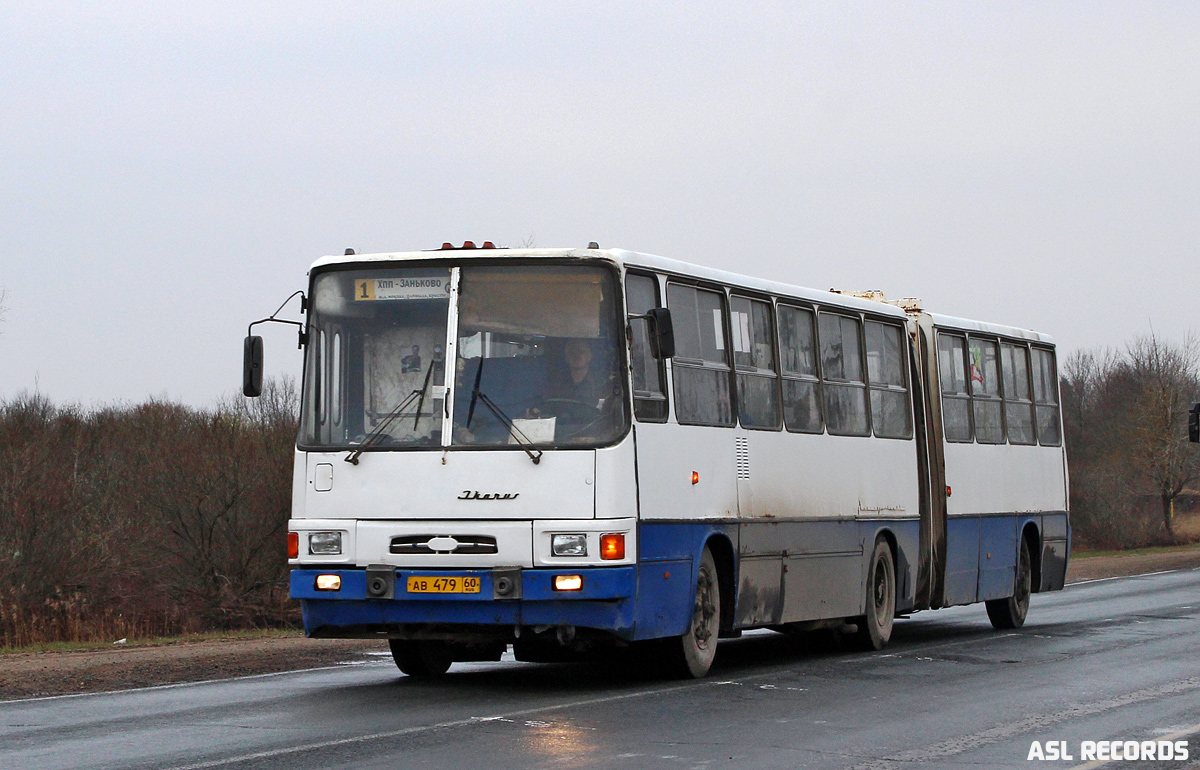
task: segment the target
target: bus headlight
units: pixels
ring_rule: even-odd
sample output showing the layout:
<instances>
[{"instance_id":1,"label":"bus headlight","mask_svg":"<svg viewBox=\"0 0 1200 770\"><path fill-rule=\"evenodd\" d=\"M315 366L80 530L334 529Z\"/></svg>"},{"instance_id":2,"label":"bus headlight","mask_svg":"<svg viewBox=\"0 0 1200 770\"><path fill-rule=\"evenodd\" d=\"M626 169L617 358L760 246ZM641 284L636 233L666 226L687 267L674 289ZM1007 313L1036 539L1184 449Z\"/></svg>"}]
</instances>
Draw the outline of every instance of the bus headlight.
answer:
<instances>
[{"instance_id":1,"label":"bus headlight","mask_svg":"<svg viewBox=\"0 0 1200 770\"><path fill-rule=\"evenodd\" d=\"M311 532L308 537L309 541L309 553L313 555L340 555L342 552L342 534L339 530L332 532Z\"/></svg>"},{"instance_id":2,"label":"bus headlight","mask_svg":"<svg viewBox=\"0 0 1200 770\"><path fill-rule=\"evenodd\" d=\"M553 534L552 539L552 555L558 557L587 557L587 534Z\"/></svg>"}]
</instances>

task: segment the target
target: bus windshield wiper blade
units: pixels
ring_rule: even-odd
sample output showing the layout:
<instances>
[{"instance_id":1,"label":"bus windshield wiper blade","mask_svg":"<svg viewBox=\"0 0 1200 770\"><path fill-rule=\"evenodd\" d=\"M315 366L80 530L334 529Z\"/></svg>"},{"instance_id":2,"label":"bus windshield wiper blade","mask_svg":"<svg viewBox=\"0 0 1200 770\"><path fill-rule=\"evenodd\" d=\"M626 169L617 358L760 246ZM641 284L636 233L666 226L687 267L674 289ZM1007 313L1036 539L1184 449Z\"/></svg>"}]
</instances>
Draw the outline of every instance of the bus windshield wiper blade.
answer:
<instances>
[{"instance_id":1,"label":"bus windshield wiper blade","mask_svg":"<svg viewBox=\"0 0 1200 770\"><path fill-rule=\"evenodd\" d=\"M481 393L480 386L484 359L482 354L479 359L479 363L475 377L470 404L465 425L469 429L471 425L477 401Z\"/></svg>"},{"instance_id":2,"label":"bus windshield wiper blade","mask_svg":"<svg viewBox=\"0 0 1200 770\"><path fill-rule=\"evenodd\" d=\"M382 435L384 430L402 413L405 408L415 400L418 400L417 414L413 426L415 431L420 415L420 410L424 402L425 395L429 387L434 361L431 360L425 376L422 388L413 390L405 399L389 412L381 422L371 432L360 445L353 450L344 458L346 462L357 465L361 454L367 449L376 443Z\"/></svg>"},{"instance_id":3,"label":"bus windshield wiper blade","mask_svg":"<svg viewBox=\"0 0 1200 770\"><path fill-rule=\"evenodd\" d=\"M483 404L507 429L509 433L527 454L535 465L539 464L543 452L535 447L534 442L517 427L511 418L500 409L487 395L477 388L473 393L472 400L472 409L476 400Z\"/></svg>"}]
</instances>

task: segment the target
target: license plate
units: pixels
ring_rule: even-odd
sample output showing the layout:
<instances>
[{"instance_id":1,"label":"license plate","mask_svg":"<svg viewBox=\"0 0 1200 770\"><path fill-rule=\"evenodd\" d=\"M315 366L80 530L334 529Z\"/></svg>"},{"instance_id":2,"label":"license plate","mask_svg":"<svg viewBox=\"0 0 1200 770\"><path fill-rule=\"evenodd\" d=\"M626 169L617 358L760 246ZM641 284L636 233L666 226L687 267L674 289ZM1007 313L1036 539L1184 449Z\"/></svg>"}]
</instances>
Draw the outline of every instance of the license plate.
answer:
<instances>
[{"instance_id":1,"label":"license plate","mask_svg":"<svg viewBox=\"0 0 1200 770\"><path fill-rule=\"evenodd\" d=\"M467 576L461 577L407 577L407 593L449 593L453 594L472 593L479 593L481 584L480 578Z\"/></svg>"}]
</instances>

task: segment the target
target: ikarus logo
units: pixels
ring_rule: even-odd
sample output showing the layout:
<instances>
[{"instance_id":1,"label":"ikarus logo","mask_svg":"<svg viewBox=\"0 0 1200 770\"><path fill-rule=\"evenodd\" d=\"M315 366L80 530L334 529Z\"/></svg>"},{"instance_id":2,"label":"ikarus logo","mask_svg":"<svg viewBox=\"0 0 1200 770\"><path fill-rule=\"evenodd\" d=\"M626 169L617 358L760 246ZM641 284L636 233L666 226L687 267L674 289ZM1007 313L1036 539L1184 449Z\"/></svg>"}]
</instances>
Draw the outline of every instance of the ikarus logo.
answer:
<instances>
[{"instance_id":1,"label":"ikarus logo","mask_svg":"<svg viewBox=\"0 0 1200 770\"><path fill-rule=\"evenodd\" d=\"M511 500L518 497L520 493L482 493L476 490L465 490L458 497L459 500Z\"/></svg>"}]
</instances>

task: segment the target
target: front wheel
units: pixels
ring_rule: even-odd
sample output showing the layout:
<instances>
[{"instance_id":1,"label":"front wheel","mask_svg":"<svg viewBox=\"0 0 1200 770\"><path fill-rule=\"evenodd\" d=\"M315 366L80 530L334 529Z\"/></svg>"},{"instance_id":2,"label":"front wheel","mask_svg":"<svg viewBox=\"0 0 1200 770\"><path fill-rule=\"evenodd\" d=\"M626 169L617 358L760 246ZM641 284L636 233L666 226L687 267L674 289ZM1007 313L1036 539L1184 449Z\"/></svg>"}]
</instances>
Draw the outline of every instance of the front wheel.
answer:
<instances>
[{"instance_id":1,"label":"front wheel","mask_svg":"<svg viewBox=\"0 0 1200 770\"><path fill-rule=\"evenodd\" d=\"M1032 590L1032 565L1028 543L1022 536L1019 553L1013 596L1004 599L988 600L985 604L988 616L994 628L1001 630L1008 630L1021 627L1024 623L1028 612Z\"/></svg>"},{"instance_id":2,"label":"front wheel","mask_svg":"<svg viewBox=\"0 0 1200 770\"><path fill-rule=\"evenodd\" d=\"M431 678L443 676L449 669L453 661L445 643L436 641L418 641L395 639L390 639L389 644L394 661L402 673L415 678Z\"/></svg>"},{"instance_id":3,"label":"front wheel","mask_svg":"<svg viewBox=\"0 0 1200 770\"><path fill-rule=\"evenodd\" d=\"M896 583L894 561L890 547L884 538L876 541L871 560L867 578L865 615L857 619L857 640L860 646L866 649L881 650L887 645L893 630L896 605Z\"/></svg>"},{"instance_id":4,"label":"front wheel","mask_svg":"<svg viewBox=\"0 0 1200 770\"><path fill-rule=\"evenodd\" d=\"M709 549L705 546L698 569L692 616L686 633L681 637L666 640L666 661L671 671L683 677L700 678L707 674L714 661L720 627L720 589L717 569Z\"/></svg>"}]
</instances>

